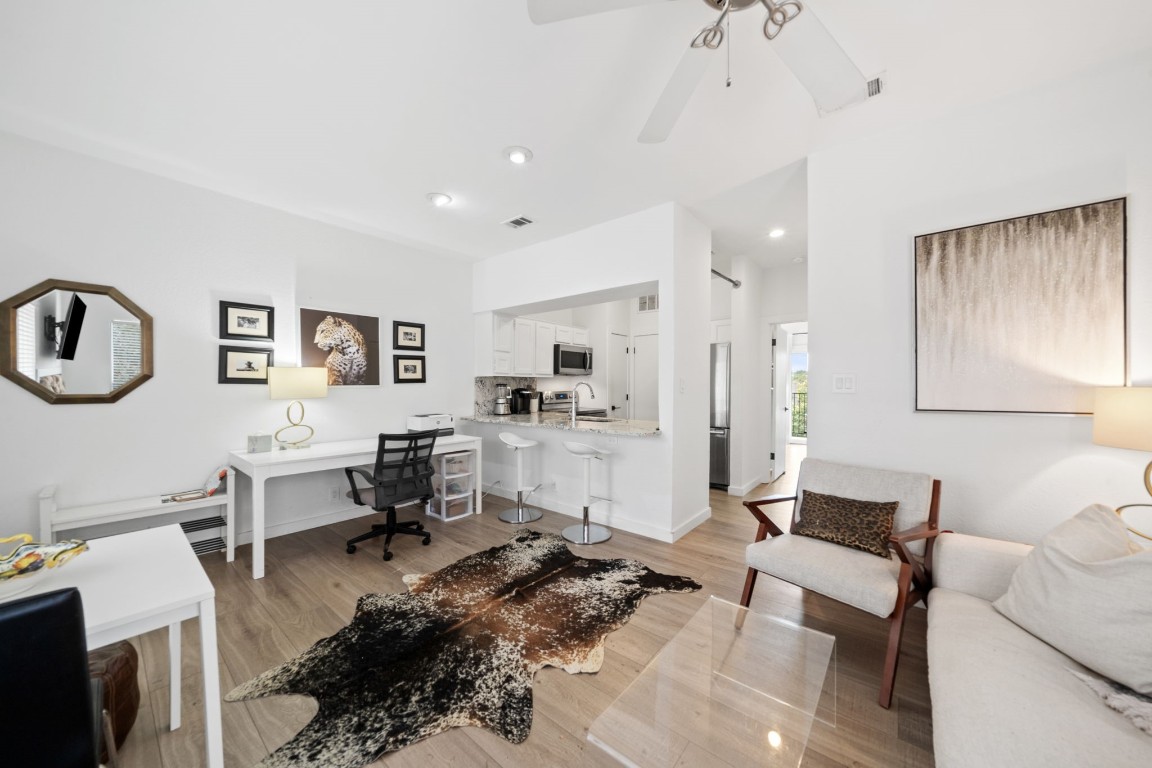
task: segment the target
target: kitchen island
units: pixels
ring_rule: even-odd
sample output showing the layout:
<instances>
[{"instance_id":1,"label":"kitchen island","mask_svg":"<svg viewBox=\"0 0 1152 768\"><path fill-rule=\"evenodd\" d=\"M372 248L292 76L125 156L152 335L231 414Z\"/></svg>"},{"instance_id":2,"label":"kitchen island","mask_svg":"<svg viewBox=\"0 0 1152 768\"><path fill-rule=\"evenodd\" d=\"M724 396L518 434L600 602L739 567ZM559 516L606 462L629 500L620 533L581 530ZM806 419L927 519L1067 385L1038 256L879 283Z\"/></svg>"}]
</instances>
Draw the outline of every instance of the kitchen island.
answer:
<instances>
[{"instance_id":1,"label":"kitchen island","mask_svg":"<svg viewBox=\"0 0 1152 768\"><path fill-rule=\"evenodd\" d=\"M535 427L576 432L586 432L617 436L651 437L660 435L659 423L655 421L612 419L597 417L578 416L574 427L568 411L544 411L539 413L504 415L476 415L462 419L481 423L505 425L509 429L518 429L522 427ZM578 440L583 439L575 436L570 439Z\"/></svg>"},{"instance_id":2,"label":"kitchen island","mask_svg":"<svg viewBox=\"0 0 1152 768\"><path fill-rule=\"evenodd\" d=\"M527 496L526 503L543 511L545 515L560 514L579 519L582 515L583 462L563 447L564 441L590 444L609 453L602 461L592 461L592 495L601 498L590 506L590 520L612 528L671 543L711 516L707 507L681 520L674 519L669 475L672 464L670 435L660 429L659 422L578 417L573 427L569 411L546 411L532 414L501 415L479 414L457 418L456 431L482 438L484 491L512 500L516 498L514 452L498 438L501 432L510 432L539 444L524 452L524 477L529 490L539 484L539 489Z\"/></svg>"}]
</instances>

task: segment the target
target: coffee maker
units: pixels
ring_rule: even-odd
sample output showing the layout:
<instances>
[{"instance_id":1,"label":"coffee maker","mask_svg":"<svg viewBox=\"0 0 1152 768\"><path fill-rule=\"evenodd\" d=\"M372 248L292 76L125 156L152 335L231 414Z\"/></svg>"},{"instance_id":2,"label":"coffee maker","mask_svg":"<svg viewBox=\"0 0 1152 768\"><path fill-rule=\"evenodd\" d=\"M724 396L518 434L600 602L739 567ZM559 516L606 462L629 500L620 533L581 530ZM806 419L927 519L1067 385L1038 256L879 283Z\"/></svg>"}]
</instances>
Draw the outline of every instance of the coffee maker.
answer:
<instances>
[{"instance_id":1,"label":"coffee maker","mask_svg":"<svg viewBox=\"0 0 1152 768\"><path fill-rule=\"evenodd\" d=\"M509 397L510 390L508 385L504 384L497 384L495 390L496 394L493 411L493 415L507 415L511 412L510 408Z\"/></svg>"},{"instance_id":2,"label":"coffee maker","mask_svg":"<svg viewBox=\"0 0 1152 768\"><path fill-rule=\"evenodd\" d=\"M525 414L534 412L532 405L533 401L539 402L539 394L536 390L528 388L517 388L512 390L511 401L511 412L514 414Z\"/></svg>"}]
</instances>

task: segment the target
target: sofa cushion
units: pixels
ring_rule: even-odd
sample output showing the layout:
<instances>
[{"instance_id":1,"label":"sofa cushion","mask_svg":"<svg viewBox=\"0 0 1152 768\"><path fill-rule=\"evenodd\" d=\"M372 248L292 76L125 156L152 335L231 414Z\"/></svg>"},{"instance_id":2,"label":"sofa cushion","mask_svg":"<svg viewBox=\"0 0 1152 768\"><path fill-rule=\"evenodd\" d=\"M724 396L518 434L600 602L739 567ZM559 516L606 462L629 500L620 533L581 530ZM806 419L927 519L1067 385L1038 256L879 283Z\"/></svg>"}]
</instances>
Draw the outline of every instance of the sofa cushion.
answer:
<instances>
[{"instance_id":1,"label":"sofa cushion","mask_svg":"<svg viewBox=\"0 0 1152 768\"><path fill-rule=\"evenodd\" d=\"M1008 591L993 604L996 609L1021 627L1093 670L1144 694L1152 694L1152 643L1147 632L1152 625L1152 554L1132 543L1120 518L1111 508L1095 504L1058 526L1035 547L1014 574Z\"/></svg>"},{"instance_id":2,"label":"sofa cushion","mask_svg":"<svg viewBox=\"0 0 1152 768\"><path fill-rule=\"evenodd\" d=\"M797 585L820 593L886 619L892 613L897 599L900 562L895 559L885 559L857 550L807 537L785 534L751 544L746 548L746 561L749 566Z\"/></svg>"},{"instance_id":3,"label":"sofa cushion","mask_svg":"<svg viewBox=\"0 0 1152 768\"><path fill-rule=\"evenodd\" d=\"M806 536L853 548L885 558L891 558L888 540L892 532L894 515L899 505L897 501L883 502L856 500L807 490L803 496L796 526L793 532L797 535Z\"/></svg>"},{"instance_id":4,"label":"sofa cushion","mask_svg":"<svg viewBox=\"0 0 1152 768\"><path fill-rule=\"evenodd\" d=\"M972 768L976 766L1003 766L1049 768L1068 766L1108 766L1112 768L1146 768L1152 764L1152 739L1132 726L1122 715L1108 708L1068 669L1083 670L1078 664L998 614L988 601L962 593L936 587L929 595L928 654L933 720L933 740L937 768Z\"/></svg>"}]
</instances>

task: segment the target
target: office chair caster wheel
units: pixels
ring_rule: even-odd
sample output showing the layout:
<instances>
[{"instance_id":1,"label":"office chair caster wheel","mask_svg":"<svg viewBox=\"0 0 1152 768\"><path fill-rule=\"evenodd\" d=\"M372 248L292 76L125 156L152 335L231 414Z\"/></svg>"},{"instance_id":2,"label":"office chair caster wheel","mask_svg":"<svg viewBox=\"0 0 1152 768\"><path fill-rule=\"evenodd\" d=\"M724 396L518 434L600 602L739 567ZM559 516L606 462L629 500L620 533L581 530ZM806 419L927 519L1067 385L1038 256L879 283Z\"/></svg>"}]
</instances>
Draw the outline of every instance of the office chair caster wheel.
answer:
<instances>
[{"instance_id":1,"label":"office chair caster wheel","mask_svg":"<svg viewBox=\"0 0 1152 768\"><path fill-rule=\"evenodd\" d=\"M422 545L426 546L430 545L430 537L427 537L422 540Z\"/></svg>"},{"instance_id":2,"label":"office chair caster wheel","mask_svg":"<svg viewBox=\"0 0 1152 768\"><path fill-rule=\"evenodd\" d=\"M393 553L389 552L390 551L385 551L383 554L383 560L386 561L390 561L393 557Z\"/></svg>"},{"instance_id":3,"label":"office chair caster wheel","mask_svg":"<svg viewBox=\"0 0 1152 768\"><path fill-rule=\"evenodd\" d=\"M353 544L348 544L345 551L349 554L353 554L357 551L357 547Z\"/></svg>"}]
</instances>

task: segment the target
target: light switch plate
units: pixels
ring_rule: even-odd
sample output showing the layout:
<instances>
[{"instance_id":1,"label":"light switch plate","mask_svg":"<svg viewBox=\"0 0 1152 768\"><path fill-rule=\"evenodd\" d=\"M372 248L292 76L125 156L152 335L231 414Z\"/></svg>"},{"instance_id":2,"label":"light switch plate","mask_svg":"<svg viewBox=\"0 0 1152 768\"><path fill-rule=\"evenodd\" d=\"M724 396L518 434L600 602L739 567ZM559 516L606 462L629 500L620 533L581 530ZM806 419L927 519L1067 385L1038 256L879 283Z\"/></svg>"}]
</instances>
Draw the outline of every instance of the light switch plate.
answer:
<instances>
[{"instance_id":1,"label":"light switch plate","mask_svg":"<svg viewBox=\"0 0 1152 768\"><path fill-rule=\"evenodd\" d=\"M854 373L834 373L832 376L832 393L851 394L856 393L856 378Z\"/></svg>"}]
</instances>

